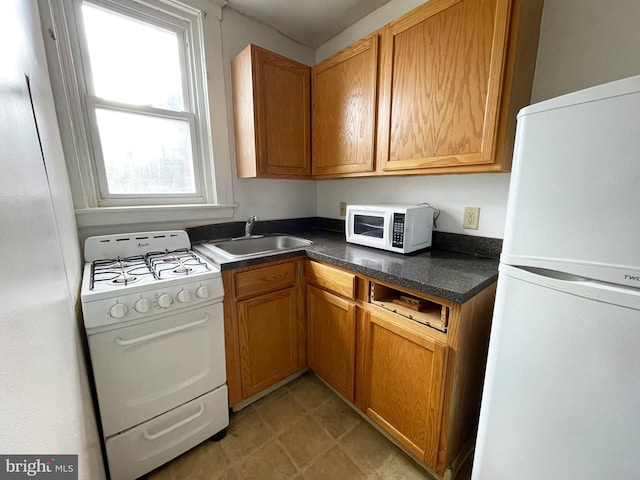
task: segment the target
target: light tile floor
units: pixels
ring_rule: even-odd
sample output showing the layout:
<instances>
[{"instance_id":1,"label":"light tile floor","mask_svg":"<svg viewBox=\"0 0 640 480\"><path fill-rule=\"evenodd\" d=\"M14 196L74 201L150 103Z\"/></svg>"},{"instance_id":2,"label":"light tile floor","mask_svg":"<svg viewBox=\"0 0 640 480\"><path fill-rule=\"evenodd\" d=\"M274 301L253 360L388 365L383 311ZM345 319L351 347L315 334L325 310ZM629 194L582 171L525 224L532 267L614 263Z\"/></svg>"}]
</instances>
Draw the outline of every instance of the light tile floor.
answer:
<instances>
[{"instance_id":1,"label":"light tile floor","mask_svg":"<svg viewBox=\"0 0 640 480\"><path fill-rule=\"evenodd\" d=\"M219 442L207 441L146 476L150 480L302 480L346 480L350 479L395 480L416 480L432 478L418 465L364 420L312 374L308 373L231 416L227 436ZM468 480L470 476L470 462L466 462L455 480Z\"/></svg>"}]
</instances>

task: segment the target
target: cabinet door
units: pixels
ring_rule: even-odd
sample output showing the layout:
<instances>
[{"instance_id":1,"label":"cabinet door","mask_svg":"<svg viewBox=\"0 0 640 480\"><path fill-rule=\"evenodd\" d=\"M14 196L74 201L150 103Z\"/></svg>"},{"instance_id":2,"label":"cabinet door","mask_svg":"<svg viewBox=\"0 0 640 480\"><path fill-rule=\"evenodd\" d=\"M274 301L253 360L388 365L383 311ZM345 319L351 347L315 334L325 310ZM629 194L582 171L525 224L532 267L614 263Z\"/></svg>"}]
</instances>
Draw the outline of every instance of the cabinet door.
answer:
<instances>
[{"instance_id":1,"label":"cabinet door","mask_svg":"<svg viewBox=\"0 0 640 480\"><path fill-rule=\"evenodd\" d=\"M238 328L242 390L243 398L246 398L285 378L298 370L297 306L296 288L290 288L263 295L244 301L238 302Z\"/></svg>"},{"instance_id":2,"label":"cabinet door","mask_svg":"<svg viewBox=\"0 0 640 480\"><path fill-rule=\"evenodd\" d=\"M313 175L347 174L362 172L370 172L374 171L378 50L378 35L375 34L359 41L342 51L313 67L312 74L312 98L313 102L312 131L312 143L313 147L312 170Z\"/></svg>"},{"instance_id":3,"label":"cabinet door","mask_svg":"<svg viewBox=\"0 0 640 480\"><path fill-rule=\"evenodd\" d=\"M309 285L308 290L307 316L308 326L308 362L311 369L334 388L349 401L353 402L354 396L355 350L356 339L355 306L351 303L332 294Z\"/></svg>"},{"instance_id":4,"label":"cabinet door","mask_svg":"<svg viewBox=\"0 0 640 480\"><path fill-rule=\"evenodd\" d=\"M503 93L503 77L506 59L512 0L432 0L385 27L382 44L381 86L378 139L378 161L382 173L417 173L421 170L438 168L442 171L459 171L448 167L461 167L494 163L500 102Z\"/></svg>"},{"instance_id":5,"label":"cabinet door","mask_svg":"<svg viewBox=\"0 0 640 480\"><path fill-rule=\"evenodd\" d=\"M242 178L249 177L281 178L306 177L310 175L310 67L258 47L250 45L232 61L232 80L236 155L238 176Z\"/></svg>"},{"instance_id":6,"label":"cabinet door","mask_svg":"<svg viewBox=\"0 0 640 480\"><path fill-rule=\"evenodd\" d=\"M442 414L447 353L447 347L437 342L430 336L429 327L407 320L399 320L392 314L366 312L364 318L365 393L367 415L418 457L424 459L424 463L435 470L436 466Z\"/></svg>"}]
</instances>

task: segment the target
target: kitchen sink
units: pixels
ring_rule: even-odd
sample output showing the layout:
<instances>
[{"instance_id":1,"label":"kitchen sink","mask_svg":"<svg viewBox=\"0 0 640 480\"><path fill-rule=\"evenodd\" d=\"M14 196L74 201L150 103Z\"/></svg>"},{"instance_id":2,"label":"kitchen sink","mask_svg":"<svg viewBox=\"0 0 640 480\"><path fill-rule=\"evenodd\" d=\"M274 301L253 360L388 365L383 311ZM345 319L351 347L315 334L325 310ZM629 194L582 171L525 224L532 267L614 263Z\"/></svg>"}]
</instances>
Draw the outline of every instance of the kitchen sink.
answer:
<instances>
[{"instance_id":1,"label":"kitchen sink","mask_svg":"<svg viewBox=\"0 0 640 480\"><path fill-rule=\"evenodd\" d=\"M250 258L300 250L314 242L305 239L289 235L271 235L267 236L260 236L240 237L235 239L216 242L204 242L199 247L215 255L231 259L237 259Z\"/></svg>"}]
</instances>

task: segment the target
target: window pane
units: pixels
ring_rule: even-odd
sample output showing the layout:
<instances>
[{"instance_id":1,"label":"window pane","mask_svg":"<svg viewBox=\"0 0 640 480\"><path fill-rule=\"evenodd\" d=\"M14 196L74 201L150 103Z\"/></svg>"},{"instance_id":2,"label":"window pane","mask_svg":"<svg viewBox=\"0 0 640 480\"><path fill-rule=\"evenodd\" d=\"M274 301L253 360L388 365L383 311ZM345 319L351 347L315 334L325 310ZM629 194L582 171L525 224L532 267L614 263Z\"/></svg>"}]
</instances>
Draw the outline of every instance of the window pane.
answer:
<instances>
[{"instance_id":1,"label":"window pane","mask_svg":"<svg viewBox=\"0 0 640 480\"><path fill-rule=\"evenodd\" d=\"M83 2L83 15L95 90L95 96L110 100L136 105L145 105L177 111L185 111L184 105L178 35L172 31L162 29Z\"/></svg>"},{"instance_id":2,"label":"window pane","mask_svg":"<svg viewBox=\"0 0 640 480\"><path fill-rule=\"evenodd\" d=\"M165 118L97 107L96 114L106 173L109 194L196 194L194 164L192 158L190 129L189 122L185 120Z\"/></svg>"}]
</instances>

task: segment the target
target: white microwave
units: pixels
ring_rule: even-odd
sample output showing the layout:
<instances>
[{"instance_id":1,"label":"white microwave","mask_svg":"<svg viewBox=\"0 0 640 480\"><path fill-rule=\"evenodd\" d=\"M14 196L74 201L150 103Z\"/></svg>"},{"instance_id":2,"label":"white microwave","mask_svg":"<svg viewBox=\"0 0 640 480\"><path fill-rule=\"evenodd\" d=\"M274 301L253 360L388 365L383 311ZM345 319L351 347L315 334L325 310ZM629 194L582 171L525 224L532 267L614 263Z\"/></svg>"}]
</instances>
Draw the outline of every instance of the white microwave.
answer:
<instances>
[{"instance_id":1,"label":"white microwave","mask_svg":"<svg viewBox=\"0 0 640 480\"><path fill-rule=\"evenodd\" d=\"M389 204L385 205L347 205L345 232L347 242L373 247L400 253L409 253L431 246L434 214L435 208L425 205L400 205Z\"/></svg>"}]
</instances>

